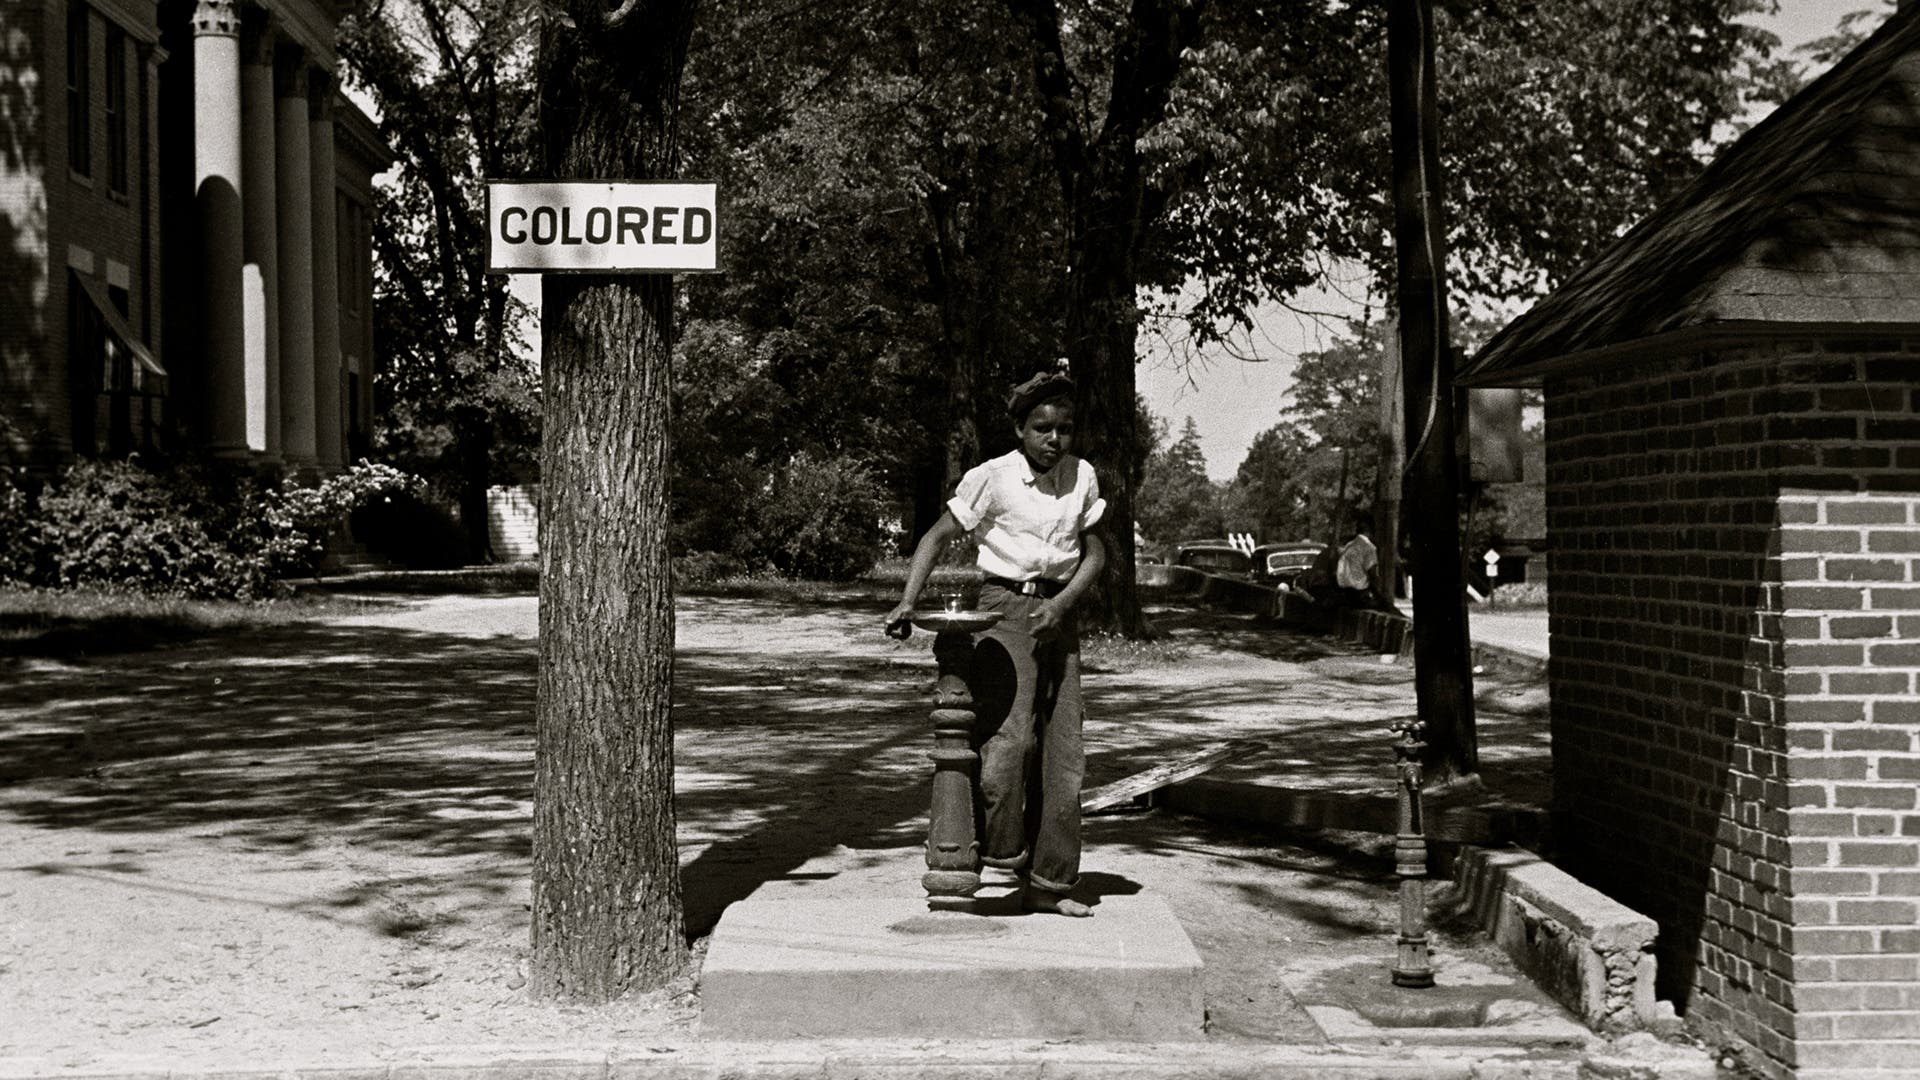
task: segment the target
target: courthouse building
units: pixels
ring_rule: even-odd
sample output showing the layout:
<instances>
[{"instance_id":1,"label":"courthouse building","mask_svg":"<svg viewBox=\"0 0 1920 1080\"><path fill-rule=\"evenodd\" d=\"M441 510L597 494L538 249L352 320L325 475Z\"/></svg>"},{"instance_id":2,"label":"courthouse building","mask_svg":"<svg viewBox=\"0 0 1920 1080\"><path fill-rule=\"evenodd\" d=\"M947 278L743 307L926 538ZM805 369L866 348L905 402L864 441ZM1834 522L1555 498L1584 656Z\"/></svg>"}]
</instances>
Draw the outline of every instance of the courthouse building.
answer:
<instances>
[{"instance_id":1,"label":"courthouse building","mask_svg":"<svg viewBox=\"0 0 1920 1080\"><path fill-rule=\"evenodd\" d=\"M367 117L339 93L335 36L342 5L328 0L0 0L0 459L46 469L78 458L189 451L327 471L366 453L372 407L371 255L372 177L393 160Z\"/></svg>"}]
</instances>

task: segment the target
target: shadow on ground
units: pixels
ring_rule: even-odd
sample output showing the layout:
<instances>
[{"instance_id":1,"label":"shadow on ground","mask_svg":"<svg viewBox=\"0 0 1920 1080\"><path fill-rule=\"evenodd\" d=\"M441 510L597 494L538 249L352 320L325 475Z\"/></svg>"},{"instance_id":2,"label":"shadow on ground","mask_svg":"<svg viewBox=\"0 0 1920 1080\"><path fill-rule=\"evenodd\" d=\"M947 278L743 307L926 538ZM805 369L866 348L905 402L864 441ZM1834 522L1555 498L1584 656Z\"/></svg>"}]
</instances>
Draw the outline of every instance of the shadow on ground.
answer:
<instances>
[{"instance_id":1,"label":"shadow on ground","mask_svg":"<svg viewBox=\"0 0 1920 1080\"><path fill-rule=\"evenodd\" d=\"M85 659L0 658L0 812L35 829L104 832L137 851L142 834L180 834L315 863L342 846L397 856L393 875L312 900L316 909L354 910L407 885L439 890L439 918L499 920L501 907L523 896L529 861L536 650L529 631L485 637L316 622ZM809 604L698 597L681 600L675 695L677 802L689 935L708 933L726 906L768 883L818 876L823 856L851 865L910 865L925 832L932 663L924 641L887 643L868 604ZM1164 629L1197 642L1187 662L1090 679L1089 785L1118 778L1213 740L1254 737L1269 741L1267 754L1235 766L1361 790L1391 789L1393 773L1383 719L1409 709L1410 673L1337 642L1200 612L1161 614ZM1124 879L1183 891L1186 921L1224 988L1247 992L1236 1030L1258 1034L1283 997L1265 952L1246 956L1246 918L1322 946L1392 931L1379 906L1393 886L1389 840L1336 835L1262 835L1164 813L1089 818L1085 833L1102 866L1125 864ZM1488 760L1511 753L1518 772L1544 772L1544 728L1533 707L1482 714ZM17 868L44 874L127 873L130 865L94 853ZM233 891L233 883L167 881L154 888ZM405 909L379 925L407 933Z\"/></svg>"}]
</instances>

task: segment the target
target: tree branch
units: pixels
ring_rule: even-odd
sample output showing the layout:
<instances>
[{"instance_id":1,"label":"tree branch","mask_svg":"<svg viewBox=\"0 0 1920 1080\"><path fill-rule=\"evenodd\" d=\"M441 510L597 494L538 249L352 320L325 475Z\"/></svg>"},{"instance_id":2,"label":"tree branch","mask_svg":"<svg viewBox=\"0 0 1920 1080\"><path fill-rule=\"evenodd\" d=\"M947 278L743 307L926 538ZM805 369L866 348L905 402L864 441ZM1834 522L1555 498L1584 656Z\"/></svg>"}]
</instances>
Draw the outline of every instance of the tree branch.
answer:
<instances>
[{"instance_id":1,"label":"tree branch","mask_svg":"<svg viewBox=\"0 0 1920 1080\"><path fill-rule=\"evenodd\" d=\"M606 14L602 24L605 29L614 29L625 23L639 6L639 0L621 0L619 6Z\"/></svg>"}]
</instances>

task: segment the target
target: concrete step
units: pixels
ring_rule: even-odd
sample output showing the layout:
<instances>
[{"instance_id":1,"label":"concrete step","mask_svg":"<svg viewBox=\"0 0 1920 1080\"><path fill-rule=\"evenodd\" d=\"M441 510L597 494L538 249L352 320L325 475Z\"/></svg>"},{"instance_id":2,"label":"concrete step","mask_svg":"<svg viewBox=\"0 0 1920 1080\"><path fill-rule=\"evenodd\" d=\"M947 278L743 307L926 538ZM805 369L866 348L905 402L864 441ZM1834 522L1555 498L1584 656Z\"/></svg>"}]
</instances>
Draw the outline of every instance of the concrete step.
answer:
<instances>
[{"instance_id":1,"label":"concrete step","mask_svg":"<svg viewBox=\"0 0 1920 1080\"><path fill-rule=\"evenodd\" d=\"M1105 1040L1198 1040L1204 1038L1200 956L1163 899L1145 892L1103 897L1090 920L1022 913L1013 895L982 895L975 908L988 915L930 914L923 900L889 897L845 899L750 898L728 907L715 929L700 979L704 1037L725 1040L837 1038L1027 1038Z\"/></svg>"}]
</instances>

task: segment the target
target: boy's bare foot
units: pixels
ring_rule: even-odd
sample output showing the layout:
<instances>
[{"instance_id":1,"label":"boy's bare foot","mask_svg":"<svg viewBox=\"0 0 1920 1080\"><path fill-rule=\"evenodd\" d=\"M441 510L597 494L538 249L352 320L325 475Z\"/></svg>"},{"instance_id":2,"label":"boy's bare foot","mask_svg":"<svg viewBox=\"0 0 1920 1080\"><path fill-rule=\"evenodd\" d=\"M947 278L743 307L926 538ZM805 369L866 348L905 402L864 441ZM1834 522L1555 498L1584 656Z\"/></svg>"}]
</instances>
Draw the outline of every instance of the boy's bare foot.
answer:
<instances>
[{"instance_id":1,"label":"boy's bare foot","mask_svg":"<svg viewBox=\"0 0 1920 1080\"><path fill-rule=\"evenodd\" d=\"M1093 910L1087 905L1066 896L1028 887L1022 894L1022 909L1031 912L1054 913L1073 918L1084 918L1093 916Z\"/></svg>"}]
</instances>

